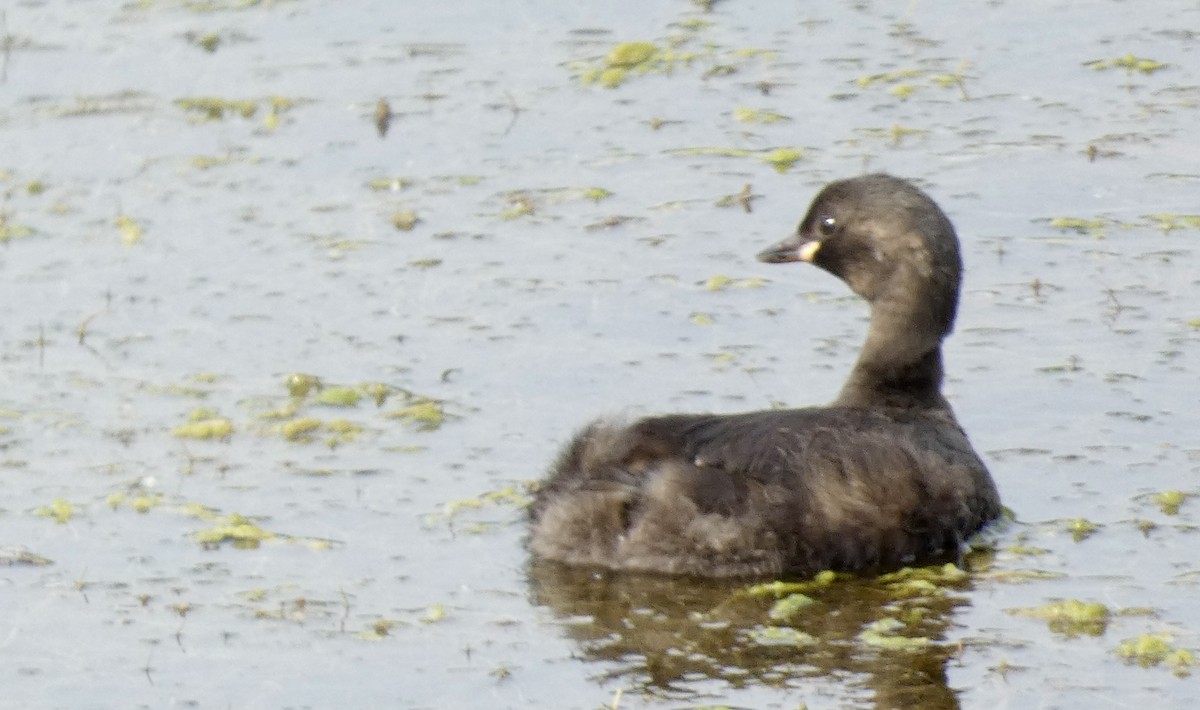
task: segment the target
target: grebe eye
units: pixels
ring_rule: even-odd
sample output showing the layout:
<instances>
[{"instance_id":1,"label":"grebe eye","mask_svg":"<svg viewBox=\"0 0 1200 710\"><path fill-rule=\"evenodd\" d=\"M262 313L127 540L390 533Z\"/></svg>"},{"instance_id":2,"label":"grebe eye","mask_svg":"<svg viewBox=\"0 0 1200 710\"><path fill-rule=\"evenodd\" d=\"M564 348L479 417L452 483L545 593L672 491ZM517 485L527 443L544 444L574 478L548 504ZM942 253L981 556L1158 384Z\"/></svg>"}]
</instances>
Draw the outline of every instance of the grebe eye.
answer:
<instances>
[{"instance_id":1,"label":"grebe eye","mask_svg":"<svg viewBox=\"0 0 1200 710\"><path fill-rule=\"evenodd\" d=\"M837 222L835 218L831 216L825 216L820 221L818 225L818 230L822 236L829 237L837 230Z\"/></svg>"}]
</instances>

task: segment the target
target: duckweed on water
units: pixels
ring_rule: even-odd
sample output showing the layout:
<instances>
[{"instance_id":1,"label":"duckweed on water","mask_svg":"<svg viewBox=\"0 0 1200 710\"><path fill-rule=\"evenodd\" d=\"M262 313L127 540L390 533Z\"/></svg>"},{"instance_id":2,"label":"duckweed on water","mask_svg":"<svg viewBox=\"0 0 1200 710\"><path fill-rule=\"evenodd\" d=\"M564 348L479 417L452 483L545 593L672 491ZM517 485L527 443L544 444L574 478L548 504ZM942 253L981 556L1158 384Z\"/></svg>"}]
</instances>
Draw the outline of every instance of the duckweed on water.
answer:
<instances>
[{"instance_id":1,"label":"duckweed on water","mask_svg":"<svg viewBox=\"0 0 1200 710\"><path fill-rule=\"evenodd\" d=\"M1104 604L1096 602L1086 602L1074 599L1067 599L1036 607L1012 609L1008 610L1009 614L1045 620L1050 630L1072 637L1082 635L1098 636L1103 634L1111 617L1111 612Z\"/></svg>"}]
</instances>

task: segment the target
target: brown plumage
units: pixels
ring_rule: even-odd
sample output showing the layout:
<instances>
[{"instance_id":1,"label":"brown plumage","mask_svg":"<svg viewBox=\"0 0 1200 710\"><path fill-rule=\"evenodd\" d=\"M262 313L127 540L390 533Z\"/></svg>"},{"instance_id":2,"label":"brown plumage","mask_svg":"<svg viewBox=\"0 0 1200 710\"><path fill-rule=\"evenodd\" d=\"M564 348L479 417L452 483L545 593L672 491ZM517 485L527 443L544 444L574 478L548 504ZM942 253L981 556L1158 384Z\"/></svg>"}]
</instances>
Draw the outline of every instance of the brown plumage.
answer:
<instances>
[{"instance_id":1,"label":"brown plumage","mask_svg":"<svg viewBox=\"0 0 1200 710\"><path fill-rule=\"evenodd\" d=\"M953 327L962 275L958 241L951 223L931 199L908 182L886 175L871 175L831 183L816 198L794 235L758 255L765 262L809 261L840 278L871 305L871 323L860 355L838 398L830 406L727 415L681 414L645 418L630 424L601 420L588 426L566 446L530 507L530 549L538 558L619 570L721 577L806 575L822 570L886 569L958 553L964 539L1001 512L995 485L941 393L942 373L941 343Z\"/></svg>"}]
</instances>

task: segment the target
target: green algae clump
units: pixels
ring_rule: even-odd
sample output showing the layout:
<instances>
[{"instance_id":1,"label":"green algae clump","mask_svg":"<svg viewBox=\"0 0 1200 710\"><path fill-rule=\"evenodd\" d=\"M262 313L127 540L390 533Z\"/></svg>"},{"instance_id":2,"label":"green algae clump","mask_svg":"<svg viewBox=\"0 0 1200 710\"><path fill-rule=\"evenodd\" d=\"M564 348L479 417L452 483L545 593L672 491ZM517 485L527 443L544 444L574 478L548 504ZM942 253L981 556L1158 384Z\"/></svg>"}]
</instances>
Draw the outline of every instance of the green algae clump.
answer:
<instances>
[{"instance_id":1,"label":"green algae clump","mask_svg":"<svg viewBox=\"0 0 1200 710\"><path fill-rule=\"evenodd\" d=\"M195 532L195 539L206 547L215 547L227 542L237 549L251 549L259 547L262 541L275 538L276 534L262 528L244 516L235 513L218 520L217 524L206 530Z\"/></svg>"},{"instance_id":2,"label":"green algae clump","mask_svg":"<svg viewBox=\"0 0 1200 710\"><path fill-rule=\"evenodd\" d=\"M1164 514L1169 515L1174 515L1178 514L1180 506L1190 495L1184 492L1176 490L1170 490L1157 493L1152 496L1152 500L1158 505Z\"/></svg>"},{"instance_id":3,"label":"green algae clump","mask_svg":"<svg viewBox=\"0 0 1200 710\"><path fill-rule=\"evenodd\" d=\"M804 610L816 604L816 600L802 593L796 592L776 601L768 612L768 617L774 620L781 621L786 621Z\"/></svg>"},{"instance_id":4,"label":"green algae clump","mask_svg":"<svg viewBox=\"0 0 1200 710\"><path fill-rule=\"evenodd\" d=\"M636 70L643 72L649 71L654 65L662 63L663 58L661 49L653 43L641 41L634 41L621 43L613 47L604 58L601 66L584 73L580 78L584 84L598 84L606 88L615 88L624 83L630 71Z\"/></svg>"},{"instance_id":5,"label":"green algae clump","mask_svg":"<svg viewBox=\"0 0 1200 710\"><path fill-rule=\"evenodd\" d=\"M605 62L608 67L618 67L631 68L645 63L655 58L660 52L658 46L650 42L638 41L620 43L611 49L605 58Z\"/></svg>"},{"instance_id":6,"label":"green algae clump","mask_svg":"<svg viewBox=\"0 0 1200 710\"><path fill-rule=\"evenodd\" d=\"M781 646L798 648L817 644L818 640L814 636L794 628L773 626L764 626L751 629L748 633L749 639L761 646Z\"/></svg>"},{"instance_id":7,"label":"green algae clump","mask_svg":"<svg viewBox=\"0 0 1200 710\"><path fill-rule=\"evenodd\" d=\"M1076 636L1082 634L1096 636L1103 634L1111 617L1111 613L1106 605L1096 602L1086 602L1075 599L1067 599L1035 607L1009 610L1011 614L1045 620L1051 630L1071 636Z\"/></svg>"},{"instance_id":8,"label":"green algae clump","mask_svg":"<svg viewBox=\"0 0 1200 710\"><path fill-rule=\"evenodd\" d=\"M1137 637L1123 641L1114 651L1129 663L1135 663L1144 668L1165 664L1177 675L1184 676L1191 674L1191 669L1196 663L1195 655L1191 651L1173 646L1169 636L1162 634L1143 634Z\"/></svg>"},{"instance_id":9,"label":"green algae clump","mask_svg":"<svg viewBox=\"0 0 1200 710\"><path fill-rule=\"evenodd\" d=\"M389 418L404 420L420 431L432 431L437 429L444 423L446 416L441 402L428 398L419 398L414 403L385 415Z\"/></svg>"},{"instance_id":10,"label":"green algae clump","mask_svg":"<svg viewBox=\"0 0 1200 710\"><path fill-rule=\"evenodd\" d=\"M57 498L47 505L38 507L34 513L40 516L53 518L57 524L64 524L71 520L74 515L75 510L73 505L69 502L61 498Z\"/></svg>"},{"instance_id":11,"label":"green algae clump","mask_svg":"<svg viewBox=\"0 0 1200 710\"><path fill-rule=\"evenodd\" d=\"M297 442L307 442L312 440L313 434L322 428L322 420L312 417L305 417L290 421L282 425L281 432L286 440Z\"/></svg>"},{"instance_id":12,"label":"green algae clump","mask_svg":"<svg viewBox=\"0 0 1200 710\"><path fill-rule=\"evenodd\" d=\"M355 407L364 395L354 387L329 387L320 391L315 400L317 404L342 407Z\"/></svg>"},{"instance_id":13,"label":"green algae clump","mask_svg":"<svg viewBox=\"0 0 1200 710\"><path fill-rule=\"evenodd\" d=\"M227 440L234 432L233 422L227 418L220 416L215 412L206 408L196 408L189 415L187 423L176 427L172 430L172 434L179 438L186 438L202 440Z\"/></svg>"}]
</instances>

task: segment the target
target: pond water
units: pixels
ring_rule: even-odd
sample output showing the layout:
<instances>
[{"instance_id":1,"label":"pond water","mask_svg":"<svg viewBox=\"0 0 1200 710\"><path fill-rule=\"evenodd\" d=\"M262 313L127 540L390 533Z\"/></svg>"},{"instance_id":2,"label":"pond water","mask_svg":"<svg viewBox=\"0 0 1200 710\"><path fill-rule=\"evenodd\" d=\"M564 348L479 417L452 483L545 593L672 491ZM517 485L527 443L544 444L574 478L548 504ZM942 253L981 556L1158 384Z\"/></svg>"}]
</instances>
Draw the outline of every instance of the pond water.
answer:
<instances>
[{"instance_id":1,"label":"pond water","mask_svg":"<svg viewBox=\"0 0 1200 710\"><path fill-rule=\"evenodd\" d=\"M1188 706L1200 643L1196 384L1200 363L1200 148L1193 137L1200 110L1200 9L1188 2L825 3L822 7L750 0L560 3L182 0L95 4L47 0L8 4L3 13L0 185L0 686L12 707L791 708ZM968 268L957 331L947 344L948 394L1015 518L990 534L959 575L942 567L886 579L819 579L791 589L613 576L529 566L521 506L561 444L592 416L798 406L831 400L856 355L867 311L839 282L813 268L759 265L752 255L791 230L822 183L870 169L916 179L953 218ZM800 589L813 604L785 614L774 603Z\"/></svg>"}]
</instances>

